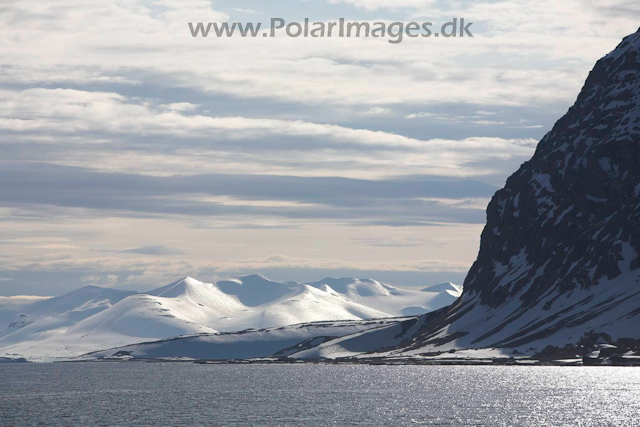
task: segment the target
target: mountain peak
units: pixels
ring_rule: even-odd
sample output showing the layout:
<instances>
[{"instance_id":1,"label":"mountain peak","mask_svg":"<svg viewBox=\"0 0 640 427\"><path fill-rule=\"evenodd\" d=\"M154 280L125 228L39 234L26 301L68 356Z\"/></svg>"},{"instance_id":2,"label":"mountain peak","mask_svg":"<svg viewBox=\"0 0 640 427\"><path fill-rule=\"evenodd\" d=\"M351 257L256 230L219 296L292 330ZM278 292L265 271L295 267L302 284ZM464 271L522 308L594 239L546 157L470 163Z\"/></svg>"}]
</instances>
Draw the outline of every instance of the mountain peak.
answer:
<instances>
[{"instance_id":1,"label":"mountain peak","mask_svg":"<svg viewBox=\"0 0 640 427\"><path fill-rule=\"evenodd\" d=\"M422 289L423 292L439 292L448 290L452 289L456 289L457 285L449 281L430 286L427 287Z\"/></svg>"},{"instance_id":2,"label":"mountain peak","mask_svg":"<svg viewBox=\"0 0 640 427\"><path fill-rule=\"evenodd\" d=\"M248 275L239 277L240 281L244 283L245 282L250 282L248 281L254 282L258 281L269 282L273 282L261 273L255 273Z\"/></svg>"},{"instance_id":3,"label":"mountain peak","mask_svg":"<svg viewBox=\"0 0 640 427\"><path fill-rule=\"evenodd\" d=\"M640 27L638 31L625 37L621 43L611 52L602 59L616 58L625 53L632 51L640 52Z\"/></svg>"},{"instance_id":4,"label":"mountain peak","mask_svg":"<svg viewBox=\"0 0 640 427\"><path fill-rule=\"evenodd\" d=\"M381 296L385 296L398 291L395 287L385 284L383 284L373 279L361 279L345 277L340 278L328 277L316 282L308 283L307 285L320 289L326 289L327 286L332 290L340 294L362 297L368 297L376 295Z\"/></svg>"},{"instance_id":5,"label":"mountain peak","mask_svg":"<svg viewBox=\"0 0 640 427\"><path fill-rule=\"evenodd\" d=\"M176 298L200 292L200 291L207 292L206 289L212 285L200 281L190 276L183 277L184 278L163 287L147 292L147 294L155 296L171 298Z\"/></svg>"},{"instance_id":6,"label":"mountain peak","mask_svg":"<svg viewBox=\"0 0 640 427\"><path fill-rule=\"evenodd\" d=\"M108 289L106 288L100 287L93 285L87 285L71 292L85 291L88 292L94 292Z\"/></svg>"}]
</instances>

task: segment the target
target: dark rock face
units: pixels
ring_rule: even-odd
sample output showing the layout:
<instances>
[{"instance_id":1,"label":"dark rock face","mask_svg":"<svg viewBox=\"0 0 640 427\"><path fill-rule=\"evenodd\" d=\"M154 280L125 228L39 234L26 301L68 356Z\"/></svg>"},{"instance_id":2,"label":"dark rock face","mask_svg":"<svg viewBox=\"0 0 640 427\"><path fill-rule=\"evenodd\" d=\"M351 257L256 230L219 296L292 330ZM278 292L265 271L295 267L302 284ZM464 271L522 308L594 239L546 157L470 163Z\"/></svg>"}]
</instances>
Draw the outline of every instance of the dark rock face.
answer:
<instances>
[{"instance_id":1,"label":"dark rock face","mask_svg":"<svg viewBox=\"0 0 640 427\"><path fill-rule=\"evenodd\" d=\"M412 349L456 343L466 347L516 347L552 339L559 344L578 341L583 333L601 329L619 338L633 333L640 338L640 31L626 38L615 50L598 62L590 74L575 104L540 142L534 156L509 178L504 188L496 193L487 209L487 224L482 234L479 254L465 281L463 296L452 306L426 318L423 333L407 345Z\"/></svg>"},{"instance_id":2,"label":"dark rock face","mask_svg":"<svg viewBox=\"0 0 640 427\"><path fill-rule=\"evenodd\" d=\"M598 284L604 275L613 280L622 273L618 263L624 259L623 243L640 253L640 32L627 38L616 50L596 64L575 104L541 141L533 158L508 179L506 186L495 195L487 210L487 224L483 232L480 253L465 282L465 289L480 292L482 303L494 308L522 289L528 287L522 299L524 305L532 305L552 287L566 293L577 287L588 288ZM497 262L507 266L524 248L528 262L536 266L510 280L510 289L496 289L496 284L512 273L511 269L501 272L491 267ZM640 265L636 255L631 268L636 270Z\"/></svg>"},{"instance_id":3,"label":"dark rock face","mask_svg":"<svg viewBox=\"0 0 640 427\"><path fill-rule=\"evenodd\" d=\"M29 318L28 315L22 314L19 315L19 320L15 322L9 323L8 328L11 329L19 329L29 325L33 323Z\"/></svg>"}]
</instances>

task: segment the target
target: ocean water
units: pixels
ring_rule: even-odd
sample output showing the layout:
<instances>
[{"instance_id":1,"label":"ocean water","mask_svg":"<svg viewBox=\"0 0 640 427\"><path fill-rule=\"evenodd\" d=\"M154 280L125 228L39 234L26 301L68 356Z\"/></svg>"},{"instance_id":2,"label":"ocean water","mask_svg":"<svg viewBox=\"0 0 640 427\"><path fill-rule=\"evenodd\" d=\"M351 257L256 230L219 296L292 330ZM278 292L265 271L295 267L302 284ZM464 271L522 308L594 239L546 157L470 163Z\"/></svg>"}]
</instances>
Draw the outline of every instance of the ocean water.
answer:
<instances>
[{"instance_id":1,"label":"ocean water","mask_svg":"<svg viewBox=\"0 0 640 427\"><path fill-rule=\"evenodd\" d=\"M640 368L591 367L425 366L237 365L199 365L188 363L71 363L67 364L0 364L0 426L40 425L55 426L179 426L465 426L640 426Z\"/></svg>"}]
</instances>

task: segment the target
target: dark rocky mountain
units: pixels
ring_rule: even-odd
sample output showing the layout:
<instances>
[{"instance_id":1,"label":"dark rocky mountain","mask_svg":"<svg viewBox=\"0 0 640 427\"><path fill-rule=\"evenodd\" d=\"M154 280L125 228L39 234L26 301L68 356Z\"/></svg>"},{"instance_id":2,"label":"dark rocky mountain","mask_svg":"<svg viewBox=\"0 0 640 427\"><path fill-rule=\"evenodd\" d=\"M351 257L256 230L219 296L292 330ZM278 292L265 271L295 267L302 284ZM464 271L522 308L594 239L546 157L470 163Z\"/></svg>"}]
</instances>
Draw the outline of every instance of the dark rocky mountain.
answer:
<instances>
[{"instance_id":1,"label":"dark rocky mountain","mask_svg":"<svg viewBox=\"0 0 640 427\"><path fill-rule=\"evenodd\" d=\"M479 254L465 281L463 295L454 305L422 318L424 328L396 350L414 353L438 349L495 347L537 349L550 344L560 346L576 342L593 334L606 334L612 339L640 337L640 30L624 39L616 49L596 63L575 103L540 142L532 159L524 164L494 196L487 209L487 223L482 234Z\"/></svg>"}]
</instances>

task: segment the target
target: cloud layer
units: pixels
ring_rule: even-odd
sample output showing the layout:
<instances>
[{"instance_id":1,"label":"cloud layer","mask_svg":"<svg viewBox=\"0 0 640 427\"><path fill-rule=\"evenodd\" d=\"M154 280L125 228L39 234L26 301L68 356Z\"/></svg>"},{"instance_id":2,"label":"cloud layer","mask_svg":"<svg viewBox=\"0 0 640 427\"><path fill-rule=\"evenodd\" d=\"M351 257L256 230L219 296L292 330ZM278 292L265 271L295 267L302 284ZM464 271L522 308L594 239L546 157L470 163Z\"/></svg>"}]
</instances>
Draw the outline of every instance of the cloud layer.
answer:
<instances>
[{"instance_id":1,"label":"cloud layer","mask_svg":"<svg viewBox=\"0 0 640 427\"><path fill-rule=\"evenodd\" d=\"M88 283L105 286L149 288L188 273L211 279L246 272L265 271L280 280L312 280L328 274L382 275L386 281L424 285L449 277L460 281L476 254L486 203L504 179L534 152L537 142L572 102L593 63L637 27L640 8L632 1L532 0L446 2L433 0L285 0L272 4L250 0L163 0L30 2L3 0L0 13L0 295L54 294ZM474 38L407 39L397 46L377 39L191 38L187 22L267 20L271 17L331 21L340 17L362 21L432 21L439 24L460 16L473 23Z\"/></svg>"}]
</instances>

